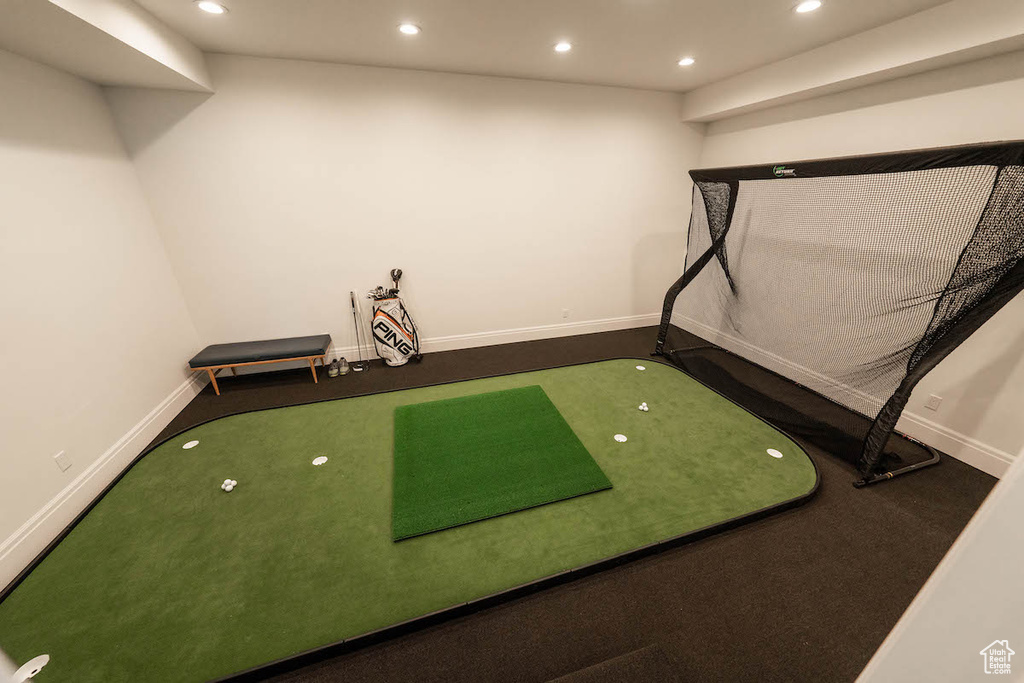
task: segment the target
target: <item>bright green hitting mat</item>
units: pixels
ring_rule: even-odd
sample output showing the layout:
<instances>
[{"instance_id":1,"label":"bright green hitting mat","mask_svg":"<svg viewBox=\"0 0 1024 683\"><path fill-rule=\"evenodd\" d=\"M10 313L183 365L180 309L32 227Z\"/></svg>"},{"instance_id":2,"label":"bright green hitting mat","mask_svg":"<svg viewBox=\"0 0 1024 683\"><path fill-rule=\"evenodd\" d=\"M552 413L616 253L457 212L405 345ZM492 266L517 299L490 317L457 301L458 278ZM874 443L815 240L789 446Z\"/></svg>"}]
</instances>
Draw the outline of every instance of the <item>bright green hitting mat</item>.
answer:
<instances>
[{"instance_id":1,"label":"bright green hitting mat","mask_svg":"<svg viewBox=\"0 0 1024 683\"><path fill-rule=\"evenodd\" d=\"M615 360L242 414L205 423L170 439L141 459L0 604L0 646L19 663L46 652L52 659L32 683L192 682L215 679L478 599L636 549L773 510L810 496L816 485L816 468L796 442L675 368L650 361ZM391 535L396 408L405 406L538 385L614 487L395 542ZM226 477L239 482L230 494L219 488Z\"/></svg>"},{"instance_id":2,"label":"bright green hitting mat","mask_svg":"<svg viewBox=\"0 0 1024 683\"><path fill-rule=\"evenodd\" d=\"M393 538L399 540L613 487L610 482L539 385L398 407L395 412L393 495Z\"/></svg>"}]
</instances>

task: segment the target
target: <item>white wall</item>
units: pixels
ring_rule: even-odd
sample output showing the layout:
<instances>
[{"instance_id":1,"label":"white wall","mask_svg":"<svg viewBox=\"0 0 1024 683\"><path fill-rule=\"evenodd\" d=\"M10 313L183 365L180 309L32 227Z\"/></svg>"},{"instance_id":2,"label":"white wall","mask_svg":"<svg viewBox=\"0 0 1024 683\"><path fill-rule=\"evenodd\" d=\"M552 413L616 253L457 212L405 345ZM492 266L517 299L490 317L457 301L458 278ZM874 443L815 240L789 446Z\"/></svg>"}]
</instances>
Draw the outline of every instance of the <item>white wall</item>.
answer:
<instances>
[{"instance_id":1,"label":"white wall","mask_svg":"<svg viewBox=\"0 0 1024 683\"><path fill-rule=\"evenodd\" d=\"M1024 53L1016 53L709 124L699 163L701 167L784 162L803 159L1024 138ZM1024 425L1020 418L1020 406L1024 404L1024 297L1016 298L920 383L898 428L994 474L1000 475L1024 444ZM945 399L937 413L924 409L923 403L933 392Z\"/></svg>"},{"instance_id":2,"label":"white wall","mask_svg":"<svg viewBox=\"0 0 1024 683\"><path fill-rule=\"evenodd\" d=\"M164 425L148 424L141 431L133 429L184 384L184 362L196 350L197 337L133 169L119 138L99 87L0 50L0 235L3 244L0 253L0 359L4 371L0 405L0 586L6 584L103 486L122 464L142 450L147 434ZM67 472L60 472L51 456L64 449L73 464ZM115 455L114 469L99 468Z\"/></svg>"},{"instance_id":3,"label":"white wall","mask_svg":"<svg viewBox=\"0 0 1024 683\"><path fill-rule=\"evenodd\" d=\"M179 86L191 90L196 89L209 92L212 88L202 52L186 39L159 20L132 0L49 0L54 4L123 42L188 80Z\"/></svg>"},{"instance_id":4,"label":"white wall","mask_svg":"<svg viewBox=\"0 0 1024 683\"><path fill-rule=\"evenodd\" d=\"M217 92L211 96L112 88L107 95L151 204L203 344L330 332L339 348L353 345L348 292L383 284L391 267L404 268L407 296L431 350L652 323L665 290L681 269L690 197L688 172L698 155L702 129L678 122L679 96L622 89L306 62L210 55L207 60Z\"/></svg>"},{"instance_id":5,"label":"white wall","mask_svg":"<svg viewBox=\"0 0 1024 683\"><path fill-rule=\"evenodd\" d=\"M1024 516L1024 458L1018 455L1014 464L978 510L857 680L861 683L901 683L905 681L928 681L932 683L952 683L986 680L982 651L995 641L1006 641L1015 654L1009 657L1010 671L995 680L1022 681L1024 669L1024 576L1020 569L1024 559L1024 529L1019 522Z\"/></svg>"},{"instance_id":6,"label":"white wall","mask_svg":"<svg viewBox=\"0 0 1024 683\"><path fill-rule=\"evenodd\" d=\"M5 390L0 396L0 585L13 576L194 393L183 361L207 343L329 331L342 349L353 344L346 292L383 283L390 267L405 268L408 297L433 348L450 348L655 322L665 288L681 270L690 199L687 171L692 167L764 162L1024 137L1018 113L1024 98L1024 62L1017 54L718 122L707 130L679 123L679 98L668 94L586 86L265 59L210 56L216 94L124 89L101 90L80 80L0 51L0 198L3 247L0 274L0 358L5 362ZM1017 408L1024 397L1024 301L1015 301L937 369L916 391L901 429L998 474L1024 442ZM933 391L946 399L938 414L923 410L922 402ZM75 465L61 474L51 456L65 448Z\"/></svg>"}]
</instances>

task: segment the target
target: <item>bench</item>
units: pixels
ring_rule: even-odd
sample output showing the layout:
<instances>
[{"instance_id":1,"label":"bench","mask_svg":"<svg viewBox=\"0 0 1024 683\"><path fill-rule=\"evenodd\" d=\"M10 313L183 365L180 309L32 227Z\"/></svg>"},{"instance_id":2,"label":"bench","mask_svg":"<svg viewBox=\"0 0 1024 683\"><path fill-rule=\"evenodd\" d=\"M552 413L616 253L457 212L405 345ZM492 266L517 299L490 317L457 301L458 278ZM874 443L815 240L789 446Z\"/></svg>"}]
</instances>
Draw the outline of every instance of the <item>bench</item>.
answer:
<instances>
[{"instance_id":1,"label":"bench","mask_svg":"<svg viewBox=\"0 0 1024 683\"><path fill-rule=\"evenodd\" d=\"M219 397L220 393L216 378L216 373L225 368L231 368L233 376L237 374L236 367L291 361L308 360L315 384L318 382L316 373L315 362L319 358L322 368L325 364L325 357L332 340L329 334L311 336L213 345L206 347L189 361L189 367L194 371L204 371L208 373L215 392Z\"/></svg>"}]
</instances>

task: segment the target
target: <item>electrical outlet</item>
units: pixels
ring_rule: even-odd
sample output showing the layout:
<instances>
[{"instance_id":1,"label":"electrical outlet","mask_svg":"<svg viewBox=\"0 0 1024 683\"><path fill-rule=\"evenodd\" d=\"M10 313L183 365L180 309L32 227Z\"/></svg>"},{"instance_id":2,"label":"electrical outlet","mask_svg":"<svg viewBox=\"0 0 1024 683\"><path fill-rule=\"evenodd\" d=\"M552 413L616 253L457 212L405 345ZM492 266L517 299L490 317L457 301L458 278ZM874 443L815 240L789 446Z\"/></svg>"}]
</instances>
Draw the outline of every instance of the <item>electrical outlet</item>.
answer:
<instances>
[{"instance_id":1,"label":"electrical outlet","mask_svg":"<svg viewBox=\"0 0 1024 683\"><path fill-rule=\"evenodd\" d=\"M53 456L55 462L59 468L61 472L65 472L70 468L72 464L70 460L65 451L61 451Z\"/></svg>"},{"instance_id":2,"label":"electrical outlet","mask_svg":"<svg viewBox=\"0 0 1024 683\"><path fill-rule=\"evenodd\" d=\"M932 394L924 403L924 407L930 410L935 411L939 408L943 399L940 396Z\"/></svg>"},{"instance_id":3,"label":"electrical outlet","mask_svg":"<svg viewBox=\"0 0 1024 683\"><path fill-rule=\"evenodd\" d=\"M566 308L563 308L561 314L562 319L568 319L570 316L570 309Z\"/></svg>"}]
</instances>

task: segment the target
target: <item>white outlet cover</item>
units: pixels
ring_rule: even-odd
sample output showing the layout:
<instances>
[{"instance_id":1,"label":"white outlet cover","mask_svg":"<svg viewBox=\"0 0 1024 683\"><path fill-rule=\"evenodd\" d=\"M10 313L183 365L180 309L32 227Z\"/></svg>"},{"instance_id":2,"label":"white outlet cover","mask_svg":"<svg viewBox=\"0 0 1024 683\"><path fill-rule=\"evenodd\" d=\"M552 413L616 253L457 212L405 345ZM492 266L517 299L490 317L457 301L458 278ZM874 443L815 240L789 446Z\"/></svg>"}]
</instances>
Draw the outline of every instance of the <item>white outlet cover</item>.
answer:
<instances>
[{"instance_id":1,"label":"white outlet cover","mask_svg":"<svg viewBox=\"0 0 1024 683\"><path fill-rule=\"evenodd\" d=\"M61 472L67 471L71 467L71 463L72 464L65 451L61 451L54 456L54 460L58 466Z\"/></svg>"}]
</instances>

